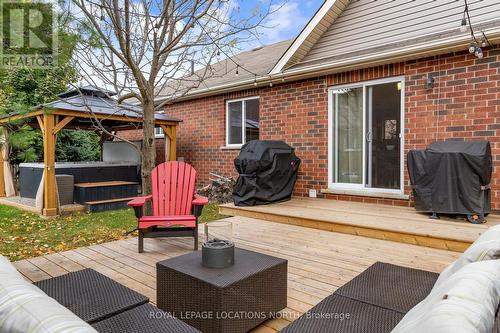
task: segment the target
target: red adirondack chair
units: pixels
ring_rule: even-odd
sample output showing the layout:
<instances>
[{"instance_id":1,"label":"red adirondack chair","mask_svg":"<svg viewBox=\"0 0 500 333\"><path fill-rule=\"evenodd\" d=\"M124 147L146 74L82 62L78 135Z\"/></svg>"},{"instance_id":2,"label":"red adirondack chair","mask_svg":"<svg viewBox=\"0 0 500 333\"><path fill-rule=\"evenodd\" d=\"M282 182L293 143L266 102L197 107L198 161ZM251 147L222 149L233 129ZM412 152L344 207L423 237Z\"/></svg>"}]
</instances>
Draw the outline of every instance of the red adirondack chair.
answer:
<instances>
[{"instance_id":1,"label":"red adirondack chair","mask_svg":"<svg viewBox=\"0 0 500 333\"><path fill-rule=\"evenodd\" d=\"M139 236L138 249L139 253L143 253L143 242L144 238L168 237L194 237L194 249L198 250L198 218L201 214L204 205L208 204L208 199L204 197L196 195L195 190L196 170L189 164L182 162L173 161L163 163L155 167L152 171L152 195L138 197L127 203L129 207L133 207L138 221L138 228ZM148 200L152 200L153 216L144 216L143 208Z\"/></svg>"}]
</instances>

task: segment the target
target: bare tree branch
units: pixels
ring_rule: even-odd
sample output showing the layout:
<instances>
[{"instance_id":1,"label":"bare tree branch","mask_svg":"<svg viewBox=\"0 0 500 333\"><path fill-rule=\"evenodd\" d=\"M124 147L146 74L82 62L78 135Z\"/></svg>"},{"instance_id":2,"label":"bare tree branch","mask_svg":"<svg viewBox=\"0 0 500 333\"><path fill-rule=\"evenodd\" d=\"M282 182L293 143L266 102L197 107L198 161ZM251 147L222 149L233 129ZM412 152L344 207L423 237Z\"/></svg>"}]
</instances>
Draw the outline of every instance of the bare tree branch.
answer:
<instances>
[{"instance_id":1,"label":"bare tree branch","mask_svg":"<svg viewBox=\"0 0 500 333\"><path fill-rule=\"evenodd\" d=\"M143 189L147 194L150 190L150 172L155 163L155 137L154 133L155 113L163 110L164 106L175 97L184 96L215 74L211 66L220 54L230 58L238 49L238 44L255 40L258 35L257 31L271 11L272 3L261 3L259 10L252 11L246 15L234 9L236 4L234 0L68 0L77 5L73 14L75 26L81 37L76 51L74 60L87 82L103 88L114 90L118 95L117 103L121 103L132 98L142 106L143 130L142 165ZM116 138L116 133L110 133L96 117L91 117L97 129ZM198 70L191 72L192 63Z\"/></svg>"}]
</instances>

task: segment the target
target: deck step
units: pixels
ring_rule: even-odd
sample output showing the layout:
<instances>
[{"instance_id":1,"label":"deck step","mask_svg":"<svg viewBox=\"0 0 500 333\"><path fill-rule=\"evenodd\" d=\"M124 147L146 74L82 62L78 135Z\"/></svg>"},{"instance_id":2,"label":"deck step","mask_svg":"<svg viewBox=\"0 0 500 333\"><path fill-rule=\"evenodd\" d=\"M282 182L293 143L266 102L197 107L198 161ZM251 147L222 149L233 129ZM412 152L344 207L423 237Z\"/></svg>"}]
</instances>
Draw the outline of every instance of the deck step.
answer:
<instances>
[{"instance_id":1,"label":"deck step","mask_svg":"<svg viewBox=\"0 0 500 333\"><path fill-rule=\"evenodd\" d=\"M220 206L220 213L225 215L249 217L269 221L296 225L330 231L393 241L453 251L462 252L483 232L493 225L500 223L500 217L492 214L488 216L488 223L481 225L475 225L456 219L429 220L427 215L417 213L413 208L366 203L351 202L325 199L294 198L289 201L275 204L249 207L238 207L233 204L225 204Z\"/></svg>"},{"instance_id":2,"label":"deck step","mask_svg":"<svg viewBox=\"0 0 500 333\"><path fill-rule=\"evenodd\" d=\"M104 200L92 201L87 202L83 203L87 206L87 210L90 212L99 212L118 209L125 208L127 207L127 203L131 200L135 198L133 197L128 197L126 198L120 198Z\"/></svg>"},{"instance_id":3,"label":"deck step","mask_svg":"<svg viewBox=\"0 0 500 333\"><path fill-rule=\"evenodd\" d=\"M93 182L75 183L74 186L77 187L85 188L102 187L118 186L125 185L138 185L138 182L120 181L107 181L103 182Z\"/></svg>"},{"instance_id":4,"label":"deck step","mask_svg":"<svg viewBox=\"0 0 500 333\"><path fill-rule=\"evenodd\" d=\"M89 202L127 198L134 197L138 195L139 184L135 182L119 181L114 181L110 182L84 183L75 184L74 191L74 201L77 203L85 204Z\"/></svg>"}]
</instances>

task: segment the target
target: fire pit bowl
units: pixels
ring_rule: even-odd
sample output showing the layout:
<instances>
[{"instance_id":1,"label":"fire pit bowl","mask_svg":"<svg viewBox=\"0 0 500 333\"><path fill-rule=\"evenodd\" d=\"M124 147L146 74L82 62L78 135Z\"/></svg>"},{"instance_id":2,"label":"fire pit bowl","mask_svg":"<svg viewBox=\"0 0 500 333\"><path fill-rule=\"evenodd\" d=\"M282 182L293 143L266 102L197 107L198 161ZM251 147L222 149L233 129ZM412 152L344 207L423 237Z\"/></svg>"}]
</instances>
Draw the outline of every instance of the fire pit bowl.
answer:
<instances>
[{"instance_id":1,"label":"fire pit bowl","mask_svg":"<svg viewBox=\"0 0 500 333\"><path fill-rule=\"evenodd\" d=\"M209 268L225 268L234 265L234 243L228 240L213 239L206 242L202 245L202 266Z\"/></svg>"}]
</instances>

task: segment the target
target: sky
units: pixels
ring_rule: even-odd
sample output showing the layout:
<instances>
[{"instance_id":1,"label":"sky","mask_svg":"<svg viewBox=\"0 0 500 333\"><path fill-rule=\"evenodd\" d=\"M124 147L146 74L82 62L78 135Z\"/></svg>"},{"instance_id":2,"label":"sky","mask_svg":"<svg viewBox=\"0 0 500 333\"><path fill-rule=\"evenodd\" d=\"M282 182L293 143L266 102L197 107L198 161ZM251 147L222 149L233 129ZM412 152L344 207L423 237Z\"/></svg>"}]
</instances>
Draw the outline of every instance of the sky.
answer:
<instances>
[{"instance_id":1,"label":"sky","mask_svg":"<svg viewBox=\"0 0 500 333\"><path fill-rule=\"evenodd\" d=\"M266 19L265 28L262 29L263 35L260 40L260 43L266 45L296 37L321 5L325 1L321 0L291 0L279 1L273 0L272 8L274 12ZM237 0L242 13L248 10L252 10L261 0Z\"/></svg>"},{"instance_id":2,"label":"sky","mask_svg":"<svg viewBox=\"0 0 500 333\"><path fill-rule=\"evenodd\" d=\"M228 0L228 5L231 10L235 10L244 18L250 17L257 6L267 8L269 1L272 3L271 9L272 13L266 18L263 26L259 28L260 34L259 40L254 40L242 43L238 43L234 53L238 53L247 50L263 45L267 45L296 37L324 2L324 0ZM106 86L101 79L90 74L93 80L92 84Z\"/></svg>"}]
</instances>

